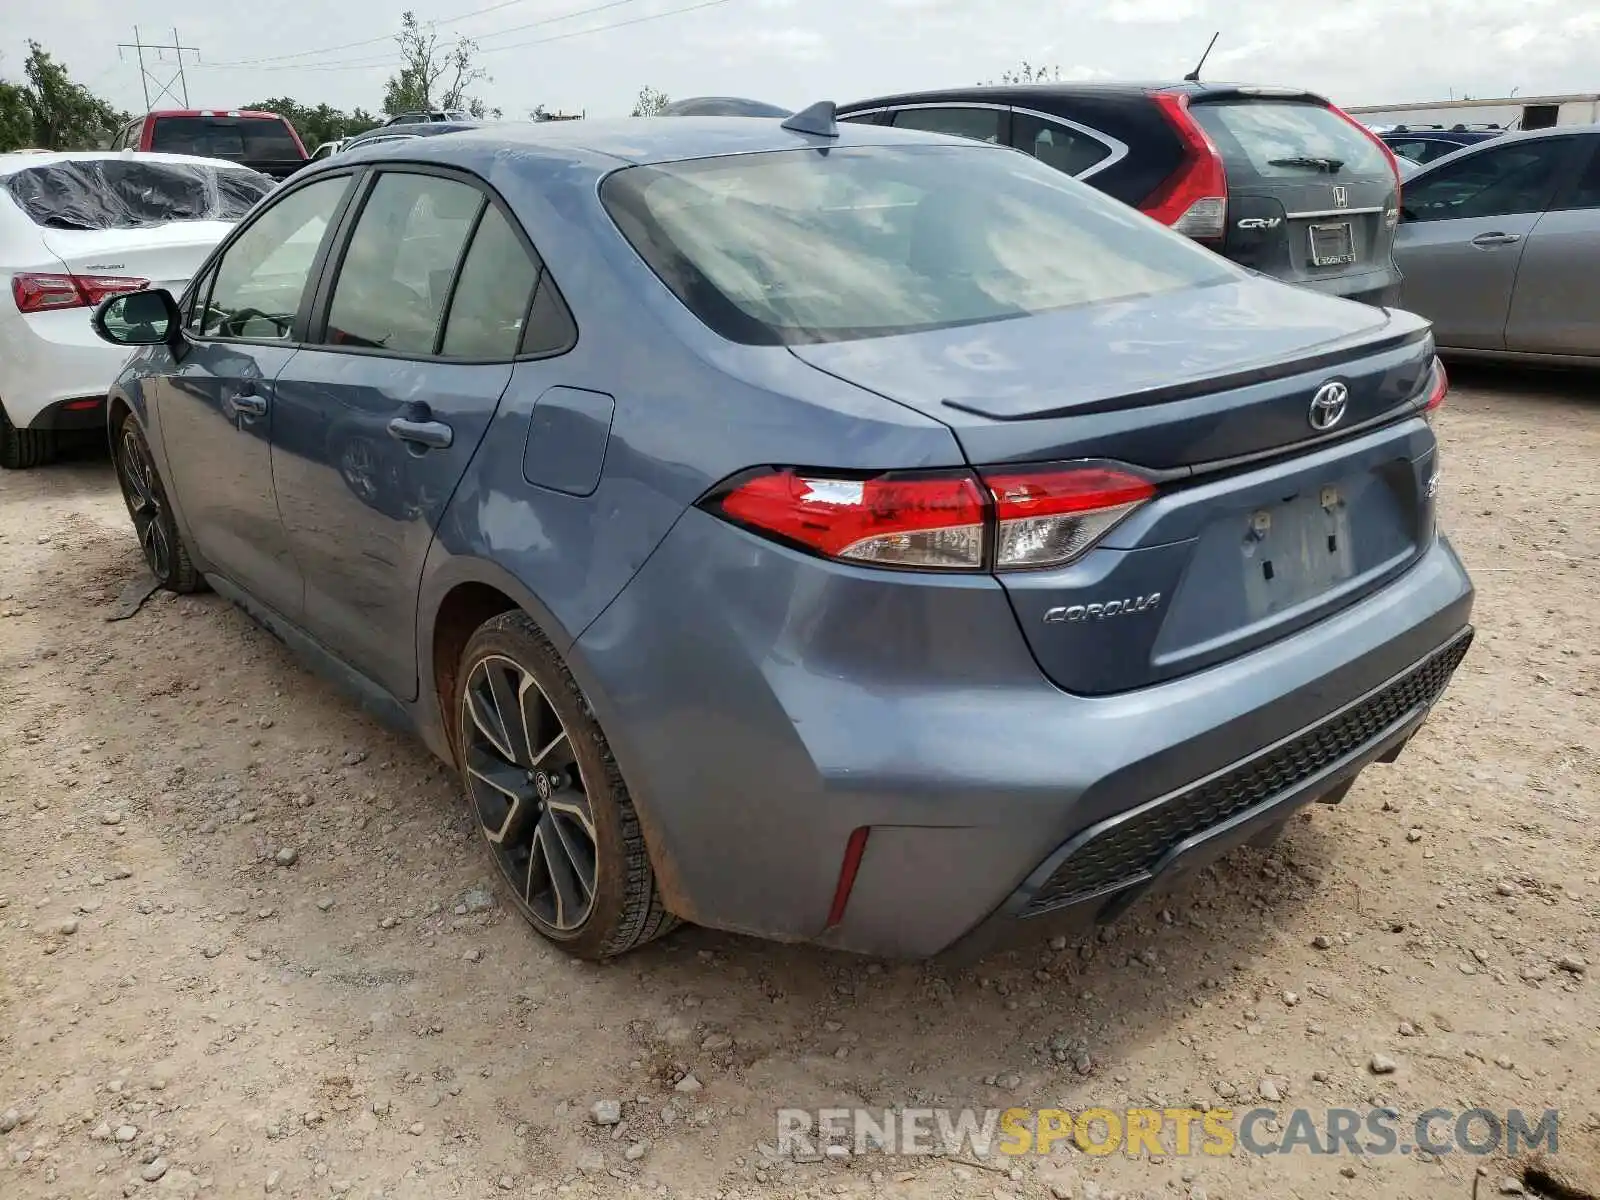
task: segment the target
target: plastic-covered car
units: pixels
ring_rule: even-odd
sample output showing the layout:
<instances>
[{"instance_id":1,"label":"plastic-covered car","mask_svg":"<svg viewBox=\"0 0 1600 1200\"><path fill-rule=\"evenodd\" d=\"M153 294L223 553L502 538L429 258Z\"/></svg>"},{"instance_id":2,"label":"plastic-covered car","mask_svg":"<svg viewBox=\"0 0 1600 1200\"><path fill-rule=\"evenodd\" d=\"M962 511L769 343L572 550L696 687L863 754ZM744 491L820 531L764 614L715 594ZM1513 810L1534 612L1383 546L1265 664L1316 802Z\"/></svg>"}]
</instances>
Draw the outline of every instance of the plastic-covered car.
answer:
<instances>
[{"instance_id":1,"label":"plastic-covered car","mask_svg":"<svg viewBox=\"0 0 1600 1200\"><path fill-rule=\"evenodd\" d=\"M769 103L746 98L719 96L705 96L670 102L661 109L658 115L669 116L744 116L774 118L785 118L792 115L792 111Z\"/></svg>"},{"instance_id":2,"label":"plastic-covered car","mask_svg":"<svg viewBox=\"0 0 1600 1200\"><path fill-rule=\"evenodd\" d=\"M275 186L270 177L227 161L163 154L25 152L0 155L0 275L10 295L0 295L0 466L12 469L37 465L53 456L57 431L102 428L106 391L126 355L93 335L88 311L108 295L153 285L181 290L203 259L249 209Z\"/></svg>"}]
</instances>

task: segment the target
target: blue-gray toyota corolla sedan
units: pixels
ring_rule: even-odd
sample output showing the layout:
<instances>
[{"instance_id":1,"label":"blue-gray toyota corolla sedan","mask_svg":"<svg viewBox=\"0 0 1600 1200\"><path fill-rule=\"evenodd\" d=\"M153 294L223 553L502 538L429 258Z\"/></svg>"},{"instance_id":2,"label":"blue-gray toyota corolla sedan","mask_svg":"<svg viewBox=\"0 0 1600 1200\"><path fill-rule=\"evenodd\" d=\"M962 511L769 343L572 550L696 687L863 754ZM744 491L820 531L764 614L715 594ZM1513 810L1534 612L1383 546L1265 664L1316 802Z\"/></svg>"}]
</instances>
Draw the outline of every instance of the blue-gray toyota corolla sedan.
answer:
<instances>
[{"instance_id":1,"label":"blue-gray toyota corolla sedan","mask_svg":"<svg viewBox=\"0 0 1600 1200\"><path fill-rule=\"evenodd\" d=\"M176 298L156 289L107 300L94 319L102 337L139 348L114 386L109 409L117 472L149 567L168 589L212 588L241 605L379 714L411 727L454 766L508 890L538 932L584 957L617 955L685 921L874 953L923 955L1064 917L1102 920L1242 840L1267 836L1306 801L1339 801L1360 769L1396 757L1442 692L1471 639L1472 584L1434 522L1438 459L1430 418L1447 389L1427 324L1413 316L1328 298L1251 274L1018 151L892 128L835 124L823 104L788 119L690 118L504 126L357 149L306 170L260 203Z\"/></svg>"}]
</instances>

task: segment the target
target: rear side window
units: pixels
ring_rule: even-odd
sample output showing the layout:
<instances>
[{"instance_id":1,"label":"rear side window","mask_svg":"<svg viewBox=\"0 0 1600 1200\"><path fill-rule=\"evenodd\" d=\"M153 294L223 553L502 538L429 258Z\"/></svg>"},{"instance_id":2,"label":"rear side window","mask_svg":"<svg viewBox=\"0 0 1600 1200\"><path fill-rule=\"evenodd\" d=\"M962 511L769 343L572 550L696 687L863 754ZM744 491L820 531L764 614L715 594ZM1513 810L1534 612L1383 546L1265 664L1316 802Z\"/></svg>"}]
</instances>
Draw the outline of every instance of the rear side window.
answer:
<instances>
[{"instance_id":1,"label":"rear side window","mask_svg":"<svg viewBox=\"0 0 1600 1200\"><path fill-rule=\"evenodd\" d=\"M281 118L248 117L165 116L154 118L151 150L237 160L283 160L303 157L302 151L296 144L288 126Z\"/></svg>"},{"instance_id":2,"label":"rear side window","mask_svg":"<svg viewBox=\"0 0 1600 1200\"><path fill-rule=\"evenodd\" d=\"M1001 124L1004 113L997 109L953 106L949 107L904 109L895 113L892 124L897 127L940 133L993 143L1001 142Z\"/></svg>"},{"instance_id":3,"label":"rear side window","mask_svg":"<svg viewBox=\"0 0 1600 1200\"><path fill-rule=\"evenodd\" d=\"M326 342L414 355L433 355L455 270L487 200L477 189L457 181L429 175L387 172L379 176L366 201L342 260L329 309ZM515 270L516 263L506 262L500 265Z\"/></svg>"},{"instance_id":4,"label":"rear side window","mask_svg":"<svg viewBox=\"0 0 1600 1200\"><path fill-rule=\"evenodd\" d=\"M269 177L245 168L223 169L197 164L163 163L121 158L67 161L19 171L0 179L0 184L35 224L49 228L79 230L140 228L178 221L209 220L236 221L275 186Z\"/></svg>"},{"instance_id":5,"label":"rear side window","mask_svg":"<svg viewBox=\"0 0 1600 1200\"><path fill-rule=\"evenodd\" d=\"M794 150L619 169L602 184L602 200L626 238L686 306L723 337L747 343L797 343L875 337L998 320L1223 282L1237 277L1235 268L1181 236L1155 226L1120 203L1023 155L977 147L931 146Z\"/></svg>"},{"instance_id":6,"label":"rear side window","mask_svg":"<svg viewBox=\"0 0 1600 1200\"><path fill-rule=\"evenodd\" d=\"M1571 199L1565 207L1575 209L1585 209L1600 208L1600 139L1590 138L1594 148L1584 173L1578 181Z\"/></svg>"},{"instance_id":7,"label":"rear side window","mask_svg":"<svg viewBox=\"0 0 1600 1200\"><path fill-rule=\"evenodd\" d=\"M1227 100L1193 103L1189 111L1217 146L1229 173L1239 172L1266 179L1305 178L1309 172L1323 171L1344 176L1392 176L1388 160L1375 140L1322 104L1300 101Z\"/></svg>"},{"instance_id":8,"label":"rear side window","mask_svg":"<svg viewBox=\"0 0 1600 1200\"><path fill-rule=\"evenodd\" d=\"M1015 113L1013 117L1012 144L1042 162L1075 177L1110 156L1112 150L1109 144L1078 129L1031 114Z\"/></svg>"},{"instance_id":9,"label":"rear side window","mask_svg":"<svg viewBox=\"0 0 1600 1200\"><path fill-rule=\"evenodd\" d=\"M539 266L529 256L505 217L493 205L485 210L465 260L451 300L441 353L448 357L475 358L509 358L516 354L522 339L524 323L539 275Z\"/></svg>"}]
</instances>

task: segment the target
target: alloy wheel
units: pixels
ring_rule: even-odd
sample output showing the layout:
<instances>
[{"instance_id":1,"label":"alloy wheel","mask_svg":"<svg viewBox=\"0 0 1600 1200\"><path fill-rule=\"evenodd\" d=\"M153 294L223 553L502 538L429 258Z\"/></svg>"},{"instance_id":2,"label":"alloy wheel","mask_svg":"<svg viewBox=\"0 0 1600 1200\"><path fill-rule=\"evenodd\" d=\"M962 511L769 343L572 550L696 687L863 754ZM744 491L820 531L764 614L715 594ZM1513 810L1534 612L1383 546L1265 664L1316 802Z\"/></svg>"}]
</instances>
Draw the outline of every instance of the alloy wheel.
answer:
<instances>
[{"instance_id":1,"label":"alloy wheel","mask_svg":"<svg viewBox=\"0 0 1600 1200\"><path fill-rule=\"evenodd\" d=\"M163 520L163 504L161 492L155 480L155 472L142 439L130 421L122 437L121 452L117 459L118 473L125 499L146 561L158 581L167 582L172 572L172 549Z\"/></svg>"},{"instance_id":2,"label":"alloy wheel","mask_svg":"<svg viewBox=\"0 0 1600 1200\"><path fill-rule=\"evenodd\" d=\"M488 655L472 664L462 698L462 747L468 786L478 820L507 880L517 888L529 912L549 935L570 937L580 931L595 906L599 860L594 819L588 791L567 729L532 674L508 656Z\"/></svg>"}]
</instances>

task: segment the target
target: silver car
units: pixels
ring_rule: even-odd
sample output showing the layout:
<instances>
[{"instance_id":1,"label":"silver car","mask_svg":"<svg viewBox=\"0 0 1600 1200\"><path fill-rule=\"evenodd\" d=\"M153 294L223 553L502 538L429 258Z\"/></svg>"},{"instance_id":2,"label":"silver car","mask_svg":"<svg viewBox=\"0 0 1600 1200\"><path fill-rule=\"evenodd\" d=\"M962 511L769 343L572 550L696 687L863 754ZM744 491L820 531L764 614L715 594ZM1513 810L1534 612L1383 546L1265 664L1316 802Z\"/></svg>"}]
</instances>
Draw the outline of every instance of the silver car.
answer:
<instances>
[{"instance_id":1,"label":"silver car","mask_svg":"<svg viewBox=\"0 0 1600 1200\"><path fill-rule=\"evenodd\" d=\"M1502 136L1434 161L1406 179L1394 255L1404 275L1401 304L1433 321L1439 349L1461 356L1501 357L1529 361L1600 361L1600 311L1593 303L1596 279L1600 279L1600 126L1558 128Z\"/></svg>"}]
</instances>

